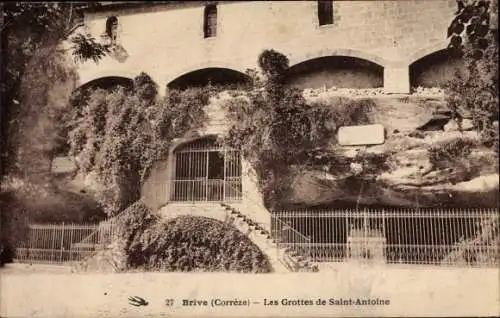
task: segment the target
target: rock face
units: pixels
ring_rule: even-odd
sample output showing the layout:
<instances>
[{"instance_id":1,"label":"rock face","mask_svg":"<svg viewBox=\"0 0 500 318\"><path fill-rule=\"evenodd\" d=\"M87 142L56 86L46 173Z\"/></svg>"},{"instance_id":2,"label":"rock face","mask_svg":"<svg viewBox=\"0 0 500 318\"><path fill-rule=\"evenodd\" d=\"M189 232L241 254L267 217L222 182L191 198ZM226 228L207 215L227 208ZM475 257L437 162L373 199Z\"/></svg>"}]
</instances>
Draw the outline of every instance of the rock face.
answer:
<instances>
[{"instance_id":1,"label":"rock face","mask_svg":"<svg viewBox=\"0 0 500 318\"><path fill-rule=\"evenodd\" d=\"M329 154L335 163L326 169L324 165L309 169L293 170L294 180L289 198L285 205L322 205L342 202L372 205L391 205L411 207L419 206L424 207L455 206L466 207L497 207L499 200L499 182L498 153L480 145L478 134L474 131L463 131L472 129L472 123L468 121L462 122L462 127L453 121L439 128L423 129L437 114L446 120L446 111L443 101L411 98L401 101L395 98L374 98L377 107L371 115L374 124L383 124L387 134L385 143L381 145L353 147L341 147L333 140Z\"/></svg>"}]
</instances>

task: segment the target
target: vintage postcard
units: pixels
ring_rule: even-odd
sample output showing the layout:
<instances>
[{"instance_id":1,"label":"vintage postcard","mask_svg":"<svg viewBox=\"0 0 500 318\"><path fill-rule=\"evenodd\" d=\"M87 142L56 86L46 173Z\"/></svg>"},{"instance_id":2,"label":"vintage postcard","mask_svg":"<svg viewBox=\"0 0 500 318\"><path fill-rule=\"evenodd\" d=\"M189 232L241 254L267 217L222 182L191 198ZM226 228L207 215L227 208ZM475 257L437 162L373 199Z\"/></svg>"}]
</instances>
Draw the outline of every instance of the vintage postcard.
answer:
<instances>
[{"instance_id":1,"label":"vintage postcard","mask_svg":"<svg viewBox=\"0 0 500 318\"><path fill-rule=\"evenodd\" d=\"M6 2L1 4L1 62L0 317L325 317L500 316L500 293L498 35L498 0L410 0L388 1L323 0L319 1L188 1Z\"/></svg>"}]
</instances>

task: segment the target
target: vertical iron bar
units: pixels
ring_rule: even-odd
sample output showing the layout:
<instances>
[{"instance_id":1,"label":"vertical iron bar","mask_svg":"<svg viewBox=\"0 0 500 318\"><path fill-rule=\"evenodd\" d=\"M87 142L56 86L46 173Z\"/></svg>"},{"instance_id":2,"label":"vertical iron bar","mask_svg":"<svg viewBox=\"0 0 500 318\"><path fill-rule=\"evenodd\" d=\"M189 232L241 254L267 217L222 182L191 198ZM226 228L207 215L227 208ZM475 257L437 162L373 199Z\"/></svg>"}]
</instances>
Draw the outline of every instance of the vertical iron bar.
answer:
<instances>
[{"instance_id":1,"label":"vertical iron bar","mask_svg":"<svg viewBox=\"0 0 500 318\"><path fill-rule=\"evenodd\" d=\"M71 261L73 261L72 255L73 253L73 240L74 228L75 228L73 223L71 227L70 238L70 242L69 259Z\"/></svg>"},{"instance_id":2,"label":"vertical iron bar","mask_svg":"<svg viewBox=\"0 0 500 318\"><path fill-rule=\"evenodd\" d=\"M61 241L59 262L62 262L63 253L64 245L64 238L65 226L63 221L61 229Z\"/></svg>"},{"instance_id":3,"label":"vertical iron bar","mask_svg":"<svg viewBox=\"0 0 500 318\"><path fill-rule=\"evenodd\" d=\"M205 200L209 201L208 200L209 194L208 184L209 180L208 175L209 177L209 152L207 151L203 153L205 153L206 160L206 164L205 181Z\"/></svg>"}]
</instances>

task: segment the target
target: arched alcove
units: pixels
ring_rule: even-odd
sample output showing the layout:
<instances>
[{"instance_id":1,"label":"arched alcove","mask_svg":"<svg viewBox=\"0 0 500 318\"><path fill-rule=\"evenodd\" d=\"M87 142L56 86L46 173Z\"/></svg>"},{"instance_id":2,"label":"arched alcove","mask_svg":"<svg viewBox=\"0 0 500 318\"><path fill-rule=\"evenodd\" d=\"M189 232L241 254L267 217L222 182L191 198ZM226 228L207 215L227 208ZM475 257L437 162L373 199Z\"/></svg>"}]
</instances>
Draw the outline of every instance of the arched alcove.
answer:
<instances>
[{"instance_id":1,"label":"arched alcove","mask_svg":"<svg viewBox=\"0 0 500 318\"><path fill-rule=\"evenodd\" d=\"M334 87L343 88L374 88L383 86L383 67L377 64L367 60L359 58L347 56L325 56L301 62L293 66L287 71L286 84L303 89L310 88Z\"/></svg>"},{"instance_id":2,"label":"arched alcove","mask_svg":"<svg viewBox=\"0 0 500 318\"><path fill-rule=\"evenodd\" d=\"M464 66L461 59L449 49L443 49L430 54L423 57L414 62L410 66L410 83L411 87L444 87L448 81L452 79L457 69Z\"/></svg>"},{"instance_id":3,"label":"arched alcove","mask_svg":"<svg viewBox=\"0 0 500 318\"><path fill-rule=\"evenodd\" d=\"M225 147L219 144L215 135L211 135L180 144L174 149L173 168L172 178L170 187L171 191L170 200L180 202L232 201L241 199L242 183L242 179L241 156L238 150Z\"/></svg>"},{"instance_id":4,"label":"arched alcove","mask_svg":"<svg viewBox=\"0 0 500 318\"><path fill-rule=\"evenodd\" d=\"M119 87L122 87L128 90L133 89L133 80L130 78L118 76L108 76L102 77L86 82L73 91L70 98L70 105L76 107L81 104L85 103L85 101L90 95L93 90L97 89L112 90Z\"/></svg>"},{"instance_id":5,"label":"arched alcove","mask_svg":"<svg viewBox=\"0 0 500 318\"><path fill-rule=\"evenodd\" d=\"M250 82L250 78L245 74L238 71L226 68L219 68L213 67L211 68L206 68L192 71L178 77L167 84L168 89L185 89L191 87L200 87L210 85L248 85Z\"/></svg>"},{"instance_id":6,"label":"arched alcove","mask_svg":"<svg viewBox=\"0 0 500 318\"><path fill-rule=\"evenodd\" d=\"M92 80L81 85L78 89L86 90L90 88L95 88L106 89L106 90L115 88L119 86L126 88L133 88L133 80L130 78L119 76L105 76L107 77L102 77Z\"/></svg>"}]
</instances>

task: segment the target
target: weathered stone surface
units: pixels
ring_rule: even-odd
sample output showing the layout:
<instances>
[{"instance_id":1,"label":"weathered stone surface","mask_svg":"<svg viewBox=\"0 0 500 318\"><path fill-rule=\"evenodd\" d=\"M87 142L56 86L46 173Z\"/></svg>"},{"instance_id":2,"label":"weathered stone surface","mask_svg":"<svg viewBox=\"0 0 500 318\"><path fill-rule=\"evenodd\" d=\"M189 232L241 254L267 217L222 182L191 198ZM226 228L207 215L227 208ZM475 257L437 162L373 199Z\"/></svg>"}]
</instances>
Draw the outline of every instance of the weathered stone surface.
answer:
<instances>
[{"instance_id":1,"label":"weathered stone surface","mask_svg":"<svg viewBox=\"0 0 500 318\"><path fill-rule=\"evenodd\" d=\"M472 120L470 119L463 119L461 123L461 129L465 131L469 130L473 130L475 128Z\"/></svg>"},{"instance_id":2,"label":"weathered stone surface","mask_svg":"<svg viewBox=\"0 0 500 318\"><path fill-rule=\"evenodd\" d=\"M499 197L499 179L498 155L495 151L479 147L473 149L469 155L455 157L448 159L437 167L429 160L429 146L458 138L479 138L476 132L442 132L425 132L424 139L418 139L407 136L392 137L388 138L386 144L366 148L365 153L370 153L370 149L375 148L377 153L386 154L389 168L374 169L372 164L370 176L366 174L368 161L361 165L351 156L346 156L349 152L337 152L338 157L345 161L348 166L344 173L324 172L319 169L312 169L296 175L289 204L321 205L338 202L349 203L372 204L406 206L411 207L417 204L423 207L450 206L493 207L497 205Z\"/></svg>"},{"instance_id":3,"label":"weathered stone surface","mask_svg":"<svg viewBox=\"0 0 500 318\"><path fill-rule=\"evenodd\" d=\"M76 171L77 168L73 160L69 157L56 157L52 159L51 168L51 172L54 173L70 173Z\"/></svg>"},{"instance_id":4,"label":"weathered stone surface","mask_svg":"<svg viewBox=\"0 0 500 318\"><path fill-rule=\"evenodd\" d=\"M459 129L459 125L455 120L451 120L445 125L444 126L444 131L449 132L458 131Z\"/></svg>"}]
</instances>

